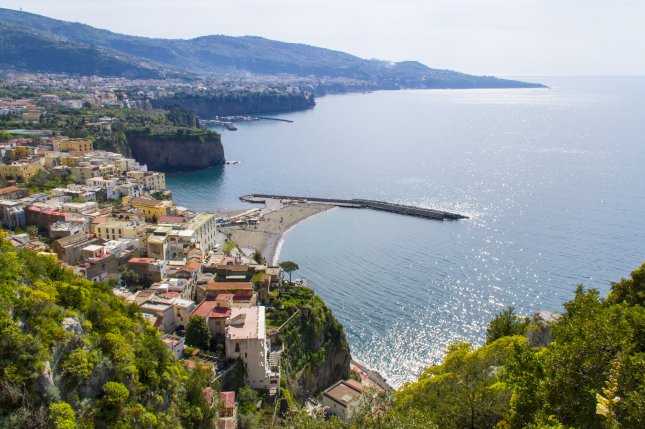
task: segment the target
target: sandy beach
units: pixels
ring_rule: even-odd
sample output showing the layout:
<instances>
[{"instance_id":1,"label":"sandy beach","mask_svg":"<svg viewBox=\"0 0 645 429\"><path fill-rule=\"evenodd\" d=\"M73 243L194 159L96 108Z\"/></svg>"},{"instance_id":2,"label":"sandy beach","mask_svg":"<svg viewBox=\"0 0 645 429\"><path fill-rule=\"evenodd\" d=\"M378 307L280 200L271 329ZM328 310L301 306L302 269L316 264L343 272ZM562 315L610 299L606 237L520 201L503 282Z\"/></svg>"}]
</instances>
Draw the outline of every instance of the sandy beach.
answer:
<instances>
[{"instance_id":1,"label":"sandy beach","mask_svg":"<svg viewBox=\"0 0 645 429\"><path fill-rule=\"evenodd\" d=\"M316 203L300 203L297 204L281 206L270 212L263 215L260 221L255 225L234 226L220 227L221 231L230 234L230 238L241 248L252 248L260 251L268 263L272 263L278 246L284 233L300 222L312 216L335 207L333 205Z\"/></svg>"}]
</instances>

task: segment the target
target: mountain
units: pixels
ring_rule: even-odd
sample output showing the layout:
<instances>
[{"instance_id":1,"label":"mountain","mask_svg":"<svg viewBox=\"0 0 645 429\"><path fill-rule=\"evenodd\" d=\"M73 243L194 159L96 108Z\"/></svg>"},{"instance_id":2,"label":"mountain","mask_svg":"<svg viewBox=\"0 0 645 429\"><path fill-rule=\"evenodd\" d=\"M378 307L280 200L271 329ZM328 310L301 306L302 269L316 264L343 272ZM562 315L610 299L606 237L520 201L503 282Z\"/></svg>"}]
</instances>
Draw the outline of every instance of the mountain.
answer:
<instances>
[{"instance_id":1,"label":"mountain","mask_svg":"<svg viewBox=\"0 0 645 429\"><path fill-rule=\"evenodd\" d=\"M542 87L542 85L495 78L490 76L474 76L448 70L432 69L416 61L392 62L377 60L367 60L342 52L301 44L280 42L254 36L234 37L222 35L205 36L187 40L177 39L159 39L124 35L78 23L62 21L24 12L0 8L0 67L35 71L134 77L144 78L171 74L206 75L241 72L264 75L286 74L305 77L347 79L368 83L371 88L395 89L406 88Z\"/></svg>"}]
</instances>

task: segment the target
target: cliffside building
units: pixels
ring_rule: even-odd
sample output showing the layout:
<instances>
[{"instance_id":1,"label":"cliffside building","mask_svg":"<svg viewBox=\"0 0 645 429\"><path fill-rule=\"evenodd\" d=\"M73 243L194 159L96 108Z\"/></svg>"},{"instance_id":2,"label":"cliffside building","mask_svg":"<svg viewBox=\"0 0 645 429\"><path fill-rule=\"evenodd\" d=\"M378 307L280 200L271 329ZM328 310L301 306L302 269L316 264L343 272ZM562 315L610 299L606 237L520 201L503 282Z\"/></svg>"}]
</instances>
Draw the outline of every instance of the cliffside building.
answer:
<instances>
[{"instance_id":1,"label":"cliffside building","mask_svg":"<svg viewBox=\"0 0 645 429\"><path fill-rule=\"evenodd\" d=\"M265 315L265 306L254 306L249 308L232 308L229 325L226 330L226 356L231 359L241 358L244 364L246 372L245 381L248 385L256 389L269 390L280 387L280 373L271 371L268 360L269 354L269 343L266 338Z\"/></svg>"}]
</instances>

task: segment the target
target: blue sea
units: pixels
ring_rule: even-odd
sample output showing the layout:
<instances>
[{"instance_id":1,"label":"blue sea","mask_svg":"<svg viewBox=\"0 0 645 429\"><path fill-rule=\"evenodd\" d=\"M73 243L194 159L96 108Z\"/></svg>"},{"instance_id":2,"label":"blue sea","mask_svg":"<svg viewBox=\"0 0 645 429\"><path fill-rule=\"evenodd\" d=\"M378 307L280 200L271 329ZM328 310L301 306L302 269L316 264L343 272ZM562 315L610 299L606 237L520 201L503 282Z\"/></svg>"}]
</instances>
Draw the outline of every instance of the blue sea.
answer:
<instances>
[{"instance_id":1,"label":"blue sea","mask_svg":"<svg viewBox=\"0 0 645 429\"><path fill-rule=\"evenodd\" d=\"M237 197L251 192L346 198L369 198L447 210L471 216L468 220L451 222L433 221L367 210L335 209L308 219L286 234L279 258L299 262L298 277L304 277L343 323L354 356L381 373L395 386L413 379L430 364L441 362L446 346L459 339L482 345L488 320L507 306L513 305L519 314L529 315L542 309L560 311L579 283L607 292L611 282L626 276L645 261L645 77L542 78L526 79L547 84L549 89L424 90L390 91L322 97L313 110L275 115L295 122L256 121L238 124L239 131L222 133L227 158L241 164L167 175L176 203L197 210L229 210L244 207Z\"/></svg>"}]
</instances>

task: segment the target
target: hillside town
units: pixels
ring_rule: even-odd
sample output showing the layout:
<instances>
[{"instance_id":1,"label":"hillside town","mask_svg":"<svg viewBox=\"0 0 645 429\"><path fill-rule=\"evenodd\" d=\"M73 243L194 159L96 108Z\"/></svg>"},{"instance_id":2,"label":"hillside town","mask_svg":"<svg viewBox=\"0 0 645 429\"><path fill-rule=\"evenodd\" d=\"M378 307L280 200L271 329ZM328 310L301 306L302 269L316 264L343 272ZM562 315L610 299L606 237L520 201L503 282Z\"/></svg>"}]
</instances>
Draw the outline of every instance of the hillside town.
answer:
<instances>
[{"instance_id":1,"label":"hillside town","mask_svg":"<svg viewBox=\"0 0 645 429\"><path fill-rule=\"evenodd\" d=\"M197 213L174 204L163 172L151 171L133 159L117 153L95 150L91 139L36 134L12 136L0 145L3 163L0 167L0 217L13 247L33 249L42 255L54 258L80 278L112 284L114 294L138 306L143 317L160 332L162 341L174 355L190 366L205 365L212 368L214 380L234 371L237 362L243 366L244 384L263 393L270 405L281 395L281 358L284 348L278 335L279 329L291 321L291 316L278 328L268 326L266 312L282 291L300 287L299 283L283 280L282 267L267 265L259 252L252 252L235 244L227 227L258 221L258 209L234 213ZM331 415L347 418L349 407L363 394L363 385L376 387L360 368L355 372L363 376L364 382L338 380L323 392L320 402L312 401L311 412L324 410ZM235 391L222 391L220 395L218 424L220 428L236 428ZM200 324L208 331L202 339L188 341L192 324ZM214 402L212 389L204 394ZM109 117L102 121L109 125Z\"/></svg>"}]
</instances>

